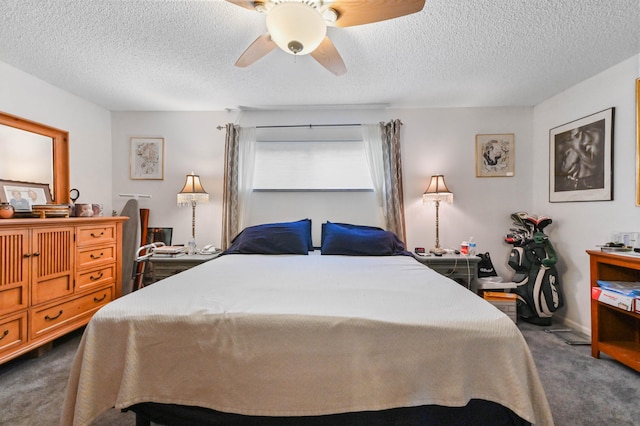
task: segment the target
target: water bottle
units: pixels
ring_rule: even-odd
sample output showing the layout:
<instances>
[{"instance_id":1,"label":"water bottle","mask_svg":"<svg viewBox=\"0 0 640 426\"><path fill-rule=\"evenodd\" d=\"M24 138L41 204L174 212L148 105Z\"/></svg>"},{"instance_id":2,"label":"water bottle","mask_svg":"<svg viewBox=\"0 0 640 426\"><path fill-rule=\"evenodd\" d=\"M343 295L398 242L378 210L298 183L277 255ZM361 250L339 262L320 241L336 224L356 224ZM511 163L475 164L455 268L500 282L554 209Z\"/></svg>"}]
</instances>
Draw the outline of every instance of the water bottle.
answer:
<instances>
[{"instance_id":1,"label":"water bottle","mask_svg":"<svg viewBox=\"0 0 640 426\"><path fill-rule=\"evenodd\" d=\"M475 256L476 252L476 243L473 238L474 237L470 237L468 241L468 252L469 256Z\"/></svg>"},{"instance_id":2,"label":"water bottle","mask_svg":"<svg viewBox=\"0 0 640 426\"><path fill-rule=\"evenodd\" d=\"M189 255L193 255L197 253L196 248L197 247L196 244L195 238L191 238L188 242L187 247L187 254Z\"/></svg>"}]
</instances>

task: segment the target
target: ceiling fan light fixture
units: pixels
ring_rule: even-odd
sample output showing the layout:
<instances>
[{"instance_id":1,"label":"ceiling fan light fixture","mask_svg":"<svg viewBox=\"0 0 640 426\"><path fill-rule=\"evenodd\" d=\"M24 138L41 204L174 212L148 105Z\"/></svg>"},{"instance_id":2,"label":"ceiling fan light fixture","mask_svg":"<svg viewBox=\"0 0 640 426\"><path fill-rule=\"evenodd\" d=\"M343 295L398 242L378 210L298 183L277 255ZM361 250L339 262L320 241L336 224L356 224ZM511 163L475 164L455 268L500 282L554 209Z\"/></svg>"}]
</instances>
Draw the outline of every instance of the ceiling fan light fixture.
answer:
<instances>
[{"instance_id":1,"label":"ceiling fan light fixture","mask_svg":"<svg viewBox=\"0 0 640 426\"><path fill-rule=\"evenodd\" d=\"M283 50L288 53L296 55L302 55L309 54L317 48L326 36L326 24L321 14L313 7L307 4L299 2L284 2L274 6L269 11L266 18L266 24L272 40Z\"/></svg>"}]
</instances>

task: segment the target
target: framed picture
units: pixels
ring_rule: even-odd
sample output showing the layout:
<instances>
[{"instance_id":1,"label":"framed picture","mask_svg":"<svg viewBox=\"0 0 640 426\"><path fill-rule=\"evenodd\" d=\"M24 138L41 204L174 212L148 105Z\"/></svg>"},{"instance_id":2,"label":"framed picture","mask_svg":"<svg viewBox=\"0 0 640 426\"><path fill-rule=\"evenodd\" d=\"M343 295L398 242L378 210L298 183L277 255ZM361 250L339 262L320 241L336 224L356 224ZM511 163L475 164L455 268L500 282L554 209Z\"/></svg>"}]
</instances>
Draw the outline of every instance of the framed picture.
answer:
<instances>
[{"instance_id":1,"label":"framed picture","mask_svg":"<svg viewBox=\"0 0 640 426\"><path fill-rule=\"evenodd\" d=\"M32 205L52 204L52 199L49 185L45 183L37 183L17 181L7 180L0 180L0 202L7 202L11 204L16 212L28 212L32 211Z\"/></svg>"},{"instance_id":2,"label":"framed picture","mask_svg":"<svg viewBox=\"0 0 640 426\"><path fill-rule=\"evenodd\" d=\"M131 137L130 166L130 179L164 180L164 138Z\"/></svg>"},{"instance_id":3,"label":"framed picture","mask_svg":"<svg viewBox=\"0 0 640 426\"><path fill-rule=\"evenodd\" d=\"M169 227L155 227L153 228L147 228L147 233L146 244L150 244L156 242L161 242L168 246L171 246L172 240L172 236L173 228Z\"/></svg>"},{"instance_id":4,"label":"framed picture","mask_svg":"<svg viewBox=\"0 0 640 426\"><path fill-rule=\"evenodd\" d=\"M478 134L476 137L476 177L510 177L514 176L515 167L514 134Z\"/></svg>"},{"instance_id":5,"label":"framed picture","mask_svg":"<svg viewBox=\"0 0 640 426\"><path fill-rule=\"evenodd\" d=\"M549 202L604 201L613 199L612 174L612 156L614 108L605 110L568 123L550 130L550 157Z\"/></svg>"}]
</instances>

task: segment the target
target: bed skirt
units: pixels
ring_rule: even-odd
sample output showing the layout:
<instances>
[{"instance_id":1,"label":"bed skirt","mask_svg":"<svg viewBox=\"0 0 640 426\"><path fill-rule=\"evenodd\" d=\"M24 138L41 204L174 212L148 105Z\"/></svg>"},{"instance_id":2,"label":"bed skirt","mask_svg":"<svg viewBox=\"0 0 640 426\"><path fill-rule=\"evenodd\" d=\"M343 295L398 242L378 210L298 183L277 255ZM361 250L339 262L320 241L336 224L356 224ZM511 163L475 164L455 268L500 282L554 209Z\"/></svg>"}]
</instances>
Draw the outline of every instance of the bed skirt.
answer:
<instances>
[{"instance_id":1,"label":"bed skirt","mask_svg":"<svg viewBox=\"0 0 640 426\"><path fill-rule=\"evenodd\" d=\"M509 409L493 402L473 399L465 407L449 407L434 405L400 408L377 411L356 412L317 416L293 417L278 417L250 416L221 412L207 408L155 403L143 403L134 405L124 410L136 412L136 426L150 426L150 422L171 426L197 425L202 426L357 426L468 426L531 426L531 424L519 417Z\"/></svg>"}]
</instances>

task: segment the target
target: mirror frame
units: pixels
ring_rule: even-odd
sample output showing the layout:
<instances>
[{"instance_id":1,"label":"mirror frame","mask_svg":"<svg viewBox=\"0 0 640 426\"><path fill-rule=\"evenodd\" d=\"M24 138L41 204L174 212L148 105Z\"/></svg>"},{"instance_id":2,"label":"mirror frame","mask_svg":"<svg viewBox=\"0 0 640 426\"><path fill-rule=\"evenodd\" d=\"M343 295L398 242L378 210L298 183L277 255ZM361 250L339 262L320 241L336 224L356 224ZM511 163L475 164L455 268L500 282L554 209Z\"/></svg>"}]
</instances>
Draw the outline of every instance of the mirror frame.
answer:
<instances>
[{"instance_id":1,"label":"mirror frame","mask_svg":"<svg viewBox=\"0 0 640 426\"><path fill-rule=\"evenodd\" d=\"M70 200L69 147L68 138L68 132L12 115L0 112L0 124L9 126L18 129L52 138L53 167L53 187L52 202L55 204L69 204Z\"/></svg>"}]
</instances>

